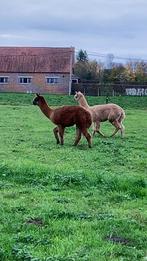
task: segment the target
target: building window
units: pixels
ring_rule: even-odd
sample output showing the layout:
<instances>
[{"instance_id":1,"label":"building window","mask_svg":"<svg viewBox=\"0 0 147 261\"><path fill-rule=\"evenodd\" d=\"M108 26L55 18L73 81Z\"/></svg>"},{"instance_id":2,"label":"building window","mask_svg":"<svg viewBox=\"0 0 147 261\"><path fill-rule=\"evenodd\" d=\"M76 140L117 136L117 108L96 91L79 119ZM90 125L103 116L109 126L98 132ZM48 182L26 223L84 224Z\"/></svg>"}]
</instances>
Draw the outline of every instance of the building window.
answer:
<instances>
[{"instance_id":1,"label":"building window","mask_svg":"<svg viewBox=\"0 0 147 261\"><path fill-rule=\"evenodd\" d=\"M23 84L27 84L31 83L32 78L30 77L19 77L19 83Z\"/></svg>"},{"instance_id":2,"label":"building window","mask_svg":"<svg viewBox=\"0 0 147 261\"><path fill-rule=\"evenodd\" d=\"M78 79L72 79L72 83L78 84Z\"/></svg>"},{"instance_id":3,"label":"building window","mask_svg":"<svg viewBox=\"0 0 147 261\"><path fill-rule=\"evenodd\" d=\"M55 84L59 83L59 77L46 77L46 82L49 84Z\"/></svg>"},{"instance_id":4,"label":"building window","mask_svg":"<svg viewBox=\"0 0 147 261\"><path fill-rule=\"evenodd\" d=\"M8 82L8 77L6 76L0 76L0 84L7 84Z\"/></svg>"}]
</instances>

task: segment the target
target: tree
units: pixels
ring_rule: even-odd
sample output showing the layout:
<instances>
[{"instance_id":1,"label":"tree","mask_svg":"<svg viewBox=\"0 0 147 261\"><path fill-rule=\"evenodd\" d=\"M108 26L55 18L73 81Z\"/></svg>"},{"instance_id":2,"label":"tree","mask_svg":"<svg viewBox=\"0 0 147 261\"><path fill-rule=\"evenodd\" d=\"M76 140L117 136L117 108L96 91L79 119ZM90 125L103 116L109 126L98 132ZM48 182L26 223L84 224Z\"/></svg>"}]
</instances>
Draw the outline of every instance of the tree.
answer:
<instances>
[{"instance_id":1,"label":"tree","mask_svg":"<svg viewBox=\"0 0 147 261\"><path fill-rule=\"evenodd\" d=\"M136 81L142 83L146 82L147 80L146 71L147 73L147 63L146 63L142 61L143 62L140 62L136 63L136 69L135 73L136 77Z\"/></svg>"},{"instance_id":2,"label":"tree","mask_svg":"<svg viewBox=\"0 0 147 261\"><path fill-rule=\"evenodd\" d=\"M122 65L118 65L120 66L114 66L111 70L110 76L109 78L110 82L116 83L121 82L119 83L126 82L125 75L125 67Z\"/></svg>"},{"instance_id":3,"label":"tree","mask_svg":"<svg viewBox=\"0 0 147 261\"><path fill-rule=\"evenodd\" d=\"M93 60L94 61L84 61L86 62L81 61L77 61L76 65L75 63L74 71L75 75L77 75L81 80L96 81L100 81L101 74L102 68L102 64L98 64L97 61Z\"/></svg>"},{"instance_id":4,"label":"tree","mask_svg":"<svg viewBox=\"0 0 147 261\"><path fill-rule=\"evenodd\" d=\"M103 69L101 72L101 82L104 83L110 83L111 73L112 70L110 69Z\"/></svg>"},{"instance_id":5,"label":"tree","mask_svg":"<svg viewBox=\"0 0 147 261\"><path fill-rule=\"evenodd\" d=\"M128 82L135 82L136 79L135 70L136 65L135 62L131 61L129 62L125 65L125 75Z\"/></svg>"},{"instance_id":6,"label":"tree","mask_svg":"<svg viewBox=\"0 0 147 261\"><path fill-rule=\"evenodd\" d=\"M75 64L74 69L74 74L80 78L82 80L86 80L87 79L88 71L88 62L83 62L79 61Z\"/></svg>"},{"instance_id":7,"label":"tree","mask_svg":"<svg viewBox=\"0 0 147 261\"><path fill-rule=\"evenodd\" d=\"M82 49L78 52L77 57L77 61L83 62L87 62L88 60L88 56L86 51L83 51Z\"/></svg>"},{"instance_id":8,"label":"tree","mask_svg":"<svg viewBox=\"0 0 147 261\"><path fill-rule=\"evenodd\" d=\"M99 81L101 76L102 68L102 63L99 63L95 60L90 61L88 58L87 52L82 50L81 49L78 53L77 57L77 61L74 67L74 71L75 75L76 75L82 80L87 80L91 81L91 80L95 81Z\"/></svg>"},{"instance_id":9,"label":"tree","mask_svg":"<svg viewBox=\"0 0 147 261\"><path fill-rule=\"evenodd\" d=\"M95 81L99 80L100 73L100 69L96 60L92 60L94 61L89 61L88 64L88 68L87 77L86 75L87 80L91 80Z\"/></svg>"}]
</instances>

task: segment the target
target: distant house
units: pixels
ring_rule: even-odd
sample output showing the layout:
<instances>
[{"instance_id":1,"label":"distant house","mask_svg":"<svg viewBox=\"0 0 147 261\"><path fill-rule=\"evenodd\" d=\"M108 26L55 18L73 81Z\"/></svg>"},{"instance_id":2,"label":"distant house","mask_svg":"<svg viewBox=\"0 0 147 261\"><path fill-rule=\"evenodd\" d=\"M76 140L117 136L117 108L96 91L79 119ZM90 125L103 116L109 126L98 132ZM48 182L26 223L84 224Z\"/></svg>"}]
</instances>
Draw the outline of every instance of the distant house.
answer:
<instances>
[{"instance_id":1,"label":"distant house","mask_svg":"<svg viewBox=\"0 0 147 261\"><path fill-rule=\"evenodd\" d=\"M38 47L0 47L0 92L19 92L30 93L34 92L47 93L55 93L70 94L71 91L72 73L74 62L75 51L73 47L69 48Z\"/></svg>"}]
</instances>

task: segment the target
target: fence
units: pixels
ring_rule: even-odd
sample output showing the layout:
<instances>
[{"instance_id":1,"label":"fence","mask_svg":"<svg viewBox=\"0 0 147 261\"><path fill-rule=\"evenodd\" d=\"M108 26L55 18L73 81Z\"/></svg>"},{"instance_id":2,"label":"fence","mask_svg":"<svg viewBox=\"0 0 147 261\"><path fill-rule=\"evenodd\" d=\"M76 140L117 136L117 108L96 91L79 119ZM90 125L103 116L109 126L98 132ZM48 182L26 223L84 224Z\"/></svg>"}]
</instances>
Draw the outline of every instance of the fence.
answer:
<instances>
[{"instance_id":1,"label":"fence","mask_svg":"<svg viewBox=\"0 0 147 261\"><path fill-rule=\"evenodd\" d=\"M72 95L75 94L75 91L80 91L86 95L91 96L118 96L122 95L125 96L125 95L130 96L147 96L147 85L143 85L127 84L108 84L90 83L86 82L84 83L77 83L79 84L74 83L72 84L71 93Z\"/></svg>"}]
</instances>

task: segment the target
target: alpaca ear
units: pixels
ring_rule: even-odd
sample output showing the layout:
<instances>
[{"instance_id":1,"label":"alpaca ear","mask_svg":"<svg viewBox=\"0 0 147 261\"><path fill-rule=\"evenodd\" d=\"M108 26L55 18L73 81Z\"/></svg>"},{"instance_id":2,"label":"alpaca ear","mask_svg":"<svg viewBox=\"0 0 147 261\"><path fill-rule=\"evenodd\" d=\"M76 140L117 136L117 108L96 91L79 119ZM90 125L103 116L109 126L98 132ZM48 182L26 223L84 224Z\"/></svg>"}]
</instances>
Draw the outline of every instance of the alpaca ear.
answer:
<instances>
[{"instance_id":1,"label":"alpaca ear","mask_svg":"<svg viewBox=\"0 0 147 261\"><path fill-rule=\"evenodd\" d=\"M38 93L36 93L36 96L39 97L41 95Z\"/></svg>"},{"instance_id":2,"label":"alpaca ear","mask_svg":"<svg viewBox=\"0 0 147 261\"><path fill-rule=\"evenodd\" d=\"M75 91L75 95L76 94L79 92Z\"/></svg>"}]
</instances>

